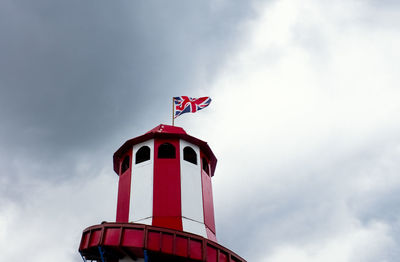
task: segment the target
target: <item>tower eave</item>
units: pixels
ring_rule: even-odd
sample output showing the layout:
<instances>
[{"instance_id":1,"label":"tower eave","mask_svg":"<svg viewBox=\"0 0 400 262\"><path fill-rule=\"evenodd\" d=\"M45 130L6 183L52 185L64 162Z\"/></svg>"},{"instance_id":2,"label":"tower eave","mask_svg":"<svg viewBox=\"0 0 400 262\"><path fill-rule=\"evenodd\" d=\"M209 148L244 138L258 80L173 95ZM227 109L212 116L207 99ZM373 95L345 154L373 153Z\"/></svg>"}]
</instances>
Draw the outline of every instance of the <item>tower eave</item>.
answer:
<instances>
[{"instance_id":1,"label":"tower eave","mask_svg":"<svg viewBox=\"0 0 400 262\"><path fill-rule=\"evenodd\" d=\"M206 142L189 135L185 132L183 128L162 124L152 129L143 135L128 140L114 153L113 158L113 164L114 170L118 176L120 169L120 161L123 155L134 145L148 140L154 138L179 138L196 145L200 147L200 148L209 159L211 167L211 176L215 175L214 174L217 162L217 159L209 146Z\"/></svg>"}]
</instances>

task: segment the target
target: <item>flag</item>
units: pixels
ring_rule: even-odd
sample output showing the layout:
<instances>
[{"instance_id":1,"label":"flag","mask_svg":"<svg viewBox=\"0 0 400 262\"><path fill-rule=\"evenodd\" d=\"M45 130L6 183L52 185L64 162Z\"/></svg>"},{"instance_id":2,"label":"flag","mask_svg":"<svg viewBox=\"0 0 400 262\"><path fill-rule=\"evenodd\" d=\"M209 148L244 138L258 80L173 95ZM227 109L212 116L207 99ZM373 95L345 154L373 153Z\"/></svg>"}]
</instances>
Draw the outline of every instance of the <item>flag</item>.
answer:
<instances>
[{"instance_id":1,"label":"flag","mask_svg":"<svg viewBox=\"0 0 400 262\"><path fill-rule=\"evenodd\" d=\"M187 96L182 96L178 97L174 97L174 101L175 111L174 118L176 118L182 114L190 112L194 113L206 107L211 103L211 98L209 97L193 98L191 98Z\"/></svg>"}]
</instances>

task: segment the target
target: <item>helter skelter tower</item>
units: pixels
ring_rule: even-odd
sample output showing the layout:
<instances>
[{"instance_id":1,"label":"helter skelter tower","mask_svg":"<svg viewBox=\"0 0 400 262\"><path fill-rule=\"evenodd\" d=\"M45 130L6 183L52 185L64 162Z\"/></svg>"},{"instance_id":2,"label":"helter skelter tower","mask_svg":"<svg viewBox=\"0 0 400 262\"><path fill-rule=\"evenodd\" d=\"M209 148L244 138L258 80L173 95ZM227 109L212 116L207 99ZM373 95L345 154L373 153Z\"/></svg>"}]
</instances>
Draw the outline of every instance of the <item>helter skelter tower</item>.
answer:
<instances>
[{"instance_id":1,"label":"helter skelter tower","mask_svg":"<svg viewBox=\"0 0 400 262\"><path fill-rule=\"evenodd\" d=\"M230 262L245 262L244 259L217 243L214 214L211 178L214 174L217 160L207 143L189 135L180 127L165 125L159 125L143 135L126 141L114 154L113 158L115 171L119 176L116 222L106 222L86 228L83 232L79 248L83 259L105 262L158 261L189 261Z\"/></svg>"}]
</instances>

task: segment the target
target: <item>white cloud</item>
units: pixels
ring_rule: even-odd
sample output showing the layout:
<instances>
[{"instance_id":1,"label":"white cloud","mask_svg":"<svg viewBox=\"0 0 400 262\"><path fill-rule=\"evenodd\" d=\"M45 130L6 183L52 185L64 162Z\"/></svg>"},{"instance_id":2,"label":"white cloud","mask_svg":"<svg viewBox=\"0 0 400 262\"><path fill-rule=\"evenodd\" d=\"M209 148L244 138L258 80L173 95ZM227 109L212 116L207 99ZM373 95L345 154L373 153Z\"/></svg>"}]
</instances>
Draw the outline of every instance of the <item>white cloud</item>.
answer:
<instances>
[{"instance_id":1,"label":"white cloud","mask_svg":"<svg viewBox=\"0 0 400 262\"><path fill-rule=\"evenodd\" d=\"M393 246L393 242L386 232L390 229L385 224L377 223L373 223L366 228L355 226L345 233L336 235L327 240L324 240L303 246L293 245L278 246L264 262L273 261L288 262L292 261L307 262L317 262L321 261L334 262L341 262L352 261L356 262L381 261L387 261L385 257L382 257L382 253L386 252L386 246Z\"/></svg>"},{"instance_id":2,"label":"white cloud","mask_svg":"<svg viewBox=\"0 0 400 262\"><path fill-rule=\"evenodd\" d=\"M22 253L32 261L81 261L78 250L81 234L84 228L100 223L99 219L111 221L115 221L115 209L117 186L117 176L109 172L111 170L103 170L99 176L91 176L89 172L84 176L79 177L60 183L30 181L25 182L37 188L31 188L23 202L18 206L13 203L3 206L0 212L0 249L2 260L7 261L17 261Z\"/></svg>"},{"instance_id":3,"label":"white cloud","mask_svg":"<svg viewBox=\"0 0 400 262\"><path fill-rule=\"evenodd\" d=\"M381 18L394 13L394 9L375 8L367 2L355 1L289 1L283 0L257 6L260 15L242 26L243 42L212 83L213 109L206 115L214 125L200 133L199 137L207 138L219 159L214 185L217 217L220 238L252 260L263 257L265 261L294 261L293 256L306 261L330 261L327 254L337 254L336 261L375 261L392 261L384 255L387 250L398 250L400 245L389 232L398 229L386 216L398 216L392 208L396 200L389 196L400 189L399 141L400 121L400 94L398 69L400 65L400 37L398 29L387 24L400 24L399 16L390 15L391 20ZM365 257L353 251L366 247L371 253ZM381 205L379 213L373 210ZM309 254L316 247L319 251Z\"/></svg>"}]
</instances>

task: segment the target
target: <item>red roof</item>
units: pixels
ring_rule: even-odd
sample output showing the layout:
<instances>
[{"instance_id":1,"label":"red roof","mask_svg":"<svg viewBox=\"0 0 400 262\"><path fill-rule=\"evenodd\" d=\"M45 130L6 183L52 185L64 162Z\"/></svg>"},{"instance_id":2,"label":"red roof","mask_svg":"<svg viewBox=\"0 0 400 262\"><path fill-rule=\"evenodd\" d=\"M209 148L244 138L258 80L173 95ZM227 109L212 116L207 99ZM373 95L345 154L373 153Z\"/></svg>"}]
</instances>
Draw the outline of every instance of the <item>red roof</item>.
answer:
<instances>
[{"instance_id":1,"label":"red roof","mask_svg":"<svg viewBox=\"0 0 400 262\"><path fill-rule=\"evenodd\" d=\"M160 124L146 133L146 134L151 133L162 133L179 134L183 134L187 135L186 131L183 128L175 126L166 125Z\"/></svg>"},{"instance_id":2,"label":"red roof","mask_svg":"<svg viewBox=\"0 0 400 262\"><path fill-rule=\"evenodd\" d=\"M209 159L211 167L211 174L213 177L216 166L217 160L207 142L201 140L187 134L184 128L161 124L147 132L143 135L131 139L125 142L113 155L114 171L119 175L120 160L127 150L131 149L134 145L145 141L154 138L179 138L191 143L197 145L201 150Z\"/></svg>"}]
</instances>

